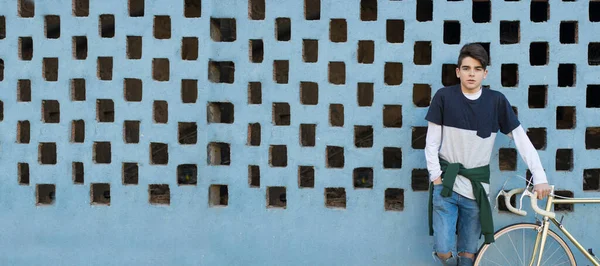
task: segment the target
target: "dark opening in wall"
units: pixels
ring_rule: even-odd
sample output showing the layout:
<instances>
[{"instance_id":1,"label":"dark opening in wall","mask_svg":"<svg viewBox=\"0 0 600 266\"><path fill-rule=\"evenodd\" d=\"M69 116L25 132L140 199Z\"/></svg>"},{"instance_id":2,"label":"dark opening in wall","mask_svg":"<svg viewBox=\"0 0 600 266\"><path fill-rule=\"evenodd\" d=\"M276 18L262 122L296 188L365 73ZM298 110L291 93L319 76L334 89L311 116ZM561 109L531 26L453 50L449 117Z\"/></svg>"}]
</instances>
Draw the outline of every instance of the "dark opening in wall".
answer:
<instances>
[{"instance_id":1,"label":"dark opening in wall","mask_svg":"<svg viewBox=\"0 0 600 266\"><path fill-rule=\"evenodd\" d=\"M113 38L115 35L115 20L114 15L110 14L101 14L99 18L100 36L103 38Z\"/></svg>"},{"instance_id":2,"label":"dark opening in wall","mask_svg":"<svg viewBox=\"0 0 600 266\"><path fill-rule=\"evenodd\" d=\"M412 130L412 148L415 149L424 149L425 147L426 141L427 127L413 127Z\"/></svg>"},{"instance_id":3,"label":"dark opening in wall","mask_svg":"<svg viewBox=\"0 0 600 266\"><path fill-rule=\"evenodd\" d=\"M84 184L84 166L82 162L73 162L72 165L72 175L73 183L76 184L80 184L78 185Z\"/></svg>"},{"instance_id":4,"label":"dark opening in wall","mask_svg":"<svg viewBox=\"0 0 600 266\"><path fill-rule=\"evenodd\" d=\"M318 61L318 40L307 39L303 39L303 61L307 63L314 63Z\"/></svg>"},{"instance_id":5,"label":"dark opening in wall","mask_svg":"<svg viewBox=\"0 0 600 266\"><path fill-rule=\"evenodd\" d=\"M340 42L346 42L347 40L347 24L345 19L331 19L330 22L330 33L329 31L330 41L333 42L337 43Z\"/></svg>"},{"instance_id":6,"label":"dark opening in wall","mask_svg":"<svg viewBox=\"0 0 600 266\"><path fill-rule=\"evenodd\" d=\"M157 81L169 81L170 77L170 66L169 59L167 58L154 58L152 62L152 65L153 79Z\"/></svg>"},{"instance_id":7,"label":"dark opening in wall","mask_svg":"<svg viewBox=\"0 0 600 266\"><path fill-rule=\"evenodd\" d=\"M141 59L142 55L142 37L140 36L127 36L126 51L127 49L127 58L130 59Z\"/></svg>"},{"instance_id":8,"label":"dark opening in wall","mask_svg":"<svg viewBox=\"0 0 600 266\"><path fill-rule=\"evenodd\" d=\"M559 129L573 129L575 128L576 120L576 107L572 106L558 106L556 110L556 128Z\"/></svg>"},{"instance_id":9,"label":"dark opening in wall","mask_svg":"<svg viewBox=\"0 0 600 266\"><path fill-rule=\"evenodd\" d=\"M234 121L234 104L227 102L209 102L207 105L207 123L221 123L232 124Z\"/></svg>"},{"instance_id":10,"label":"dark opening in wall","mask_svg":"<svg viewBox=\"0 0 600 266\"><path fill-rule=\"evenodd\" d=\"M589 18L590 22L600 22L600 1L589 1L589 11L588 9Z\"/></svg>"},{"instance_id":11,"label":"dark opening in wall","mask_svg":"<svg viewBox=\"0 0 600 266\"><path fill-rule=\"evenodd\" d=\"M510 211L507 207L505 200L505 196L504 195L500 195L502 196L499 196L497 201L498 205L498 209L499 211L508 212ZM511 206L516 207L516 196L518 195L514 195L510 198L510 202ZM509 192L507 191L505 190L505 192Z\"/></svg>"},{"instance_id":12,"label":"dark opening in wall","mask_svg":"<svg viewBox=\"0 0 600 266\"><path fill-rule=\"evenodd\" d=\"M207 157L208 165L225 165L227 166L231 164L230 157L231 159L230 152L230 144L228 143L216 142L212 142L208 144L207 153Z\"/></svg>"},{"instance_id":13,"label":"dark opening in wall","mask_svg":"<svg viewBox=\"0 0 600 266\"><path fill-rule=\"evenodd\" d=\"M315 184L314 175L315 171L313 166L299 166L298 169L298 180L299 188L314 188L314 182Z\"/></svg>"},{"instance_id":14,"label":"dark opening in wall","mask_svg":"<svg viewBox=\"0 0 600 266\"><path fill-rule=\"evenodd\" d=\"M589 108L600 108L600 85L593 85L591 84L587 86L586 93L586 107Z\"/></svg>"},{"instance_id":15,"label":"dark opening in wall","mask_svg":"<svg viewBox=\"0 0 600 266\"><path fill-rule=\"evenodd\" d=\"M249 82L248 85L248 104L262 104L262 83L260 82Z\"/></svg>"},{"instance_id":16,"label":"dark opening in wall","mask_svg":"<svg viewBox=\"0 0 600 266\"><path fill-rule=\"evenodd\" d=\"M197 143L197 126L196 122L179 122L178 125L178 140L180 144L185 145L192 145Z\"/></svg>"},{"instance_id":17,"label":"dark opening in wall","mask_svg":"<svg viewBox=\"0 0 600 266\"><path fill-rule=\"evenodd\" d=\"M546 128L528 128L527 133L528 136L536 150L545 150L546 146L546 136L547 136L546 132Z\"/></svg>"},{"instance_id":18,"label":"dark opening in wall","mask_svg":"<svg viewBox=\"0 0 600 266\"><path fill-rule=\"evenodd\" d=\"M416 17L418 22L432 21L433 17L433 0L417 0Z\"/></svg>"},{"instance_id":19,"label":"dark opening in wall","mask_svg":"<svg viewBox=\"0 0 600 266\"><path fill-rule=\"evenodd\" d=\"M235 64L230 61L221 61L223 62L215 61L209 61L208 74L208 78L211 82L216 83L226 83L230 84L234 83L235 69Z\"/></svg>"},{"instance_id":20,"label":"dark opening in wall","mask_svg":"<svg viewBox=\"0 0 600 266\"><path fill-rule=\"evenodd\" d=\"M549 18L549 4L547 0L542 0L540 1L531 1L530 10L530 20L533 22L546 22Z\"/></svg>"},{"instance_id":21,"label":"dark opening in wall","mask_svg":"<svg viewBox=\"0 0 600 266\"><path fill-rule=\"evenodd\" d=\"M472 18L475 23L486 23L491 21L491 1L487 0L484 1L481 0L477 1L473 1L472 8Z\"/></svg>"},{"instance_id":22,"label":"dark opening in wall","mask_svg":"<svg viewBox=\"0 0 600 266\"><path fill-rule=\"evenodd\" d=\"M168 144L164 143L160 143L152 142L150 143L151 163L151 164L156 165L164 165L168 164L169 158L169 153Z\"/></svg>"},{"instance_id":23,"label":"dark opening in wall","mask_svg":"<svg viewBox=\"0 0 600 266\"><path fill-rule=\"evenodd\" d=\"M264 20L265 18L265 8L266 10L265 4L265 0L249 0L248 2L249 4L248 15L251 20Z\"/></svg>"},{"instance_id":24,"label":"dark opening in wall","mask_svg":"<svg viewBox=\"0 0 600 266\"><path fill-rule=\"evenodd\" d=\"M519 76L518 65L516 64L502 64L501 69L501 82L502 86L507 87L516 87L518 86Z\"/></svg>"},{"instance_id":25,"label":"dark opening in wall","mask_svg":"<svg viewBox=\"0 0 600 266\"><path fill-rule=\"evenodd\" d=\"M281 208L285 209L287 205L286 191L286 187L267 187L267 191L266 195L267 199L267 208Z\"/></svg>"},{"instance_id":26,"label":"dark opening in wall","mask_svg":"<svg viewBox=\"0 0 600 266\"><path fill-rule=\"evenodd\" d=\"M341 85L345 84L346 80L346 67L344 62L330 62L328 68L329 72L328 76L330 84L331 83L337 85Z\"/></svg>"},{"instance_id":27,"label":"dark opening in wall","mask_svg":"<svg viewBox=\"0 0 600 266\"><path fill-rule=\"evenodd\" d=\"M35 13L35 1L29 0L18 0L18 13L20 17L25 18L30 18L34 17Z\"/></svg>"},{"instance_id":28,"label":"dark opening in wall","mask_svg":"<svg viewBox=\"0 0 600 266\"><path fill-rule=\"evenodd\" d=\"M144 9L145 5L144 1L146 0L129 0L128 9L130 18L131 17L143 17L144 15Z\"/></svg>"},{"instance_id":29,"label":"dark opening in wall","mask_svg":"<svg viewBox=\"0 0 600 266\"><path fill-rule=\"evenodd\" d=\"M371 64L374 62L375 50L375 46L374 41L366 40L359 40L357 53L358 63L365 64Z\"/></svg>"},{"instance_id":30,"label":"dark opening in wall","mask_svg":"<svg viewBox=\"0 0 600 266\"><path fill-rule=\"evenodd\" d=\"M404 37L405 25L404 20L387 20L386 23L386 38L389 43L403 43L404 41Z\"/></svg>"},{"instance_id":31,"label":"dark opening in wall","mask_svg":"<svg viewBox=\"0 0 600 266\"><path fill-rule=\"evenodd\" d=\"M255 40L251 40L249 41L250 51L250 62L255 63L262 63L264 58L264 49L263 40L259 39Z\"/></svg>"},{"instance_id":32,"label":"dark opening in wall","mask_svg":"<svg viewBox=\"0 0 600 266\"><path fill-rule=\"evenodd\" d=\"M600 190L600 168L595 168L597 169L584 169L583 176L583 190L586 191L596 191Z\"/></svg>"},{"instance_id":33,"label":"dark opening in wall","mask_svg":"<svg viewBox=\"0 0 600 266\"><path fill-rule=\"evenodd\" d=\"M45 32L46 38L51 39L56 39L60 38L60 17L56 15L46 15L45 18Z\"/></svg>"},{"instance_id":34,"label":"dark opening in wall","mask_svg":"<svg viewBox=\"0 0 600 266\"><path fill-rule=\"evenodd\" d=\"M387 211L403 211L404 209L404 189L396 188L389 188L385 190L385 201L384 203L386 212Z\"/></svg>"},{"instance_id":35,"label":"dark opening in wall","mask_svg":"<svg viewBox=\"0 0 600 266\"><path fill-rule=\"evenodd\" d=\"M414 47L414 56L413 60L414 64L419 65L430 65L432 61L432 49L431 42L429 41L416 41Z\"/></svg>"},{"instance_id":36,"label":"dark opening in wall","mask_svg":"<svg viewBox=\"0 0 600 266\"><path fill-rule=\"evenodd\" d=\"M37 184L36 187L36 205L40 206L43 205L52 205L55 203L56 195L56 186L53 184Z\"/></svg>"},{"instance_id":37,"label":"dark opening in wall","mask_svg":"<svg viewBox=\"0 0 600 266\"><path fill-rule=\"evenodd\" d=\"M331 126L336 127L343 127L344 125L344 106L341 104L330 104L329 113L329 121Z\"/></svg>"},{"instance_id":38,"label":"dark opening in wall","mask_svg":"<svg viewBox=\"0 0 600 266\"><path fill-rule=\"evenodd\" d=\"M44 58L43 61L43 75L45 80L51 82L53 82L58 81L59 67L59 63L58 58Z\"/></svg>"},{"instance_id":39,"label":"dark opening in wall","mask_svg":"<svg viewBox=\"0 0 600 266\"><path fill-rule=\"evenodd\" d=\"M259 166L255 165L249 165L248 168L248 178L249 186L255 188L261 187L260 186L260 170Z\"/></svg>"},{"instance_id":40,"label":"dark opening in wall","mask_svg":"<svg viewBox=\"0 0 600 266\"><path fill-rule=\"evenodd\" d=\"M30 177L29 164L27 163L18 163L18 181L19 185L29 185L30 183Z\"/></svg>"},{"instance_id":41,"label":"dark opening in wall","mask_svg":"<svg viewBox=\"0 0 600 266\"><path fill-rule=\"evenodd\" d=\"M411 186L414 192L415 191L428 191L430 182L428 170L426 169L413 169L411 175Z\"/></svg>"},{"instance_id":42,"label":"dark opening in wall","mask_svg":"<svg viewBox=\"0 0 600 266\"><path fill-rule=\"evenodd\" d=\"M402 106L400 105L384 105L383 108L383 126L386 127L394 128L398 128L402 127Z\"/></svg>"},{"instance_id":43,"label":"dark opening in wall","mask_svg":"<svg viewBox=\"0 0 600 266\"><path fill-rule=\"evenodd\" d=\"M109 142L94 142L93 149L93 159L95 163L100 164L110 164L112 160L111 159L111 143Z\"/></svg>"},{"instance_id":44,"label":"dark opening in wall","mask_svg":"<svg viewBox=\"0 0 600 266\"><path fill-rule=\"evenodd\" d=\"M346 193L345 188L325 188L325 206L328 208L340 208L345 209L346 207Z\"/></svg>"},{"instance_id":45,"label":"dark opening in wall","mask_svg":"<svg viewBox=\"0 0 600 266\"><path fill-rule=\"evenodd\" d=\"M360 17L362 21L376 21L377 19L377 0L361 0L360 4Z\"/></svg>"},{"instance_id":46,"label":"dark opening in wall","mask_svg":"<svg viewBox=\"0 0 600 266\"><path fill-rule=\"evenodd\" d=\"M374 84L372 83L368 83L360 82L358 83L357 94L357 98L358 106L372 106L374 98Z\"/></svg>"},{"instance_id":47,"label":"dark opening in wall","mask_svg":"<svg viewBox=\"0 0 600 266\"><path fill-rule=\"evenodd\" d=\"M444 86L450 86L455 85L460 83L460 79L456 76L456 71L457 65L455 64L443 64L442 67L442 75L441 79Z\"/></svg>"},{"instance_id":48,"label":"dark opening in wall","mask_svg":"<svg viewBox=\"0 0 600 266\"><path fill-rule=\"evenodd\" d=\"M30 122L28 121L18 121L17 126L17 143L22 144L26 144L30 143Z\"/></svg>"},{"instance_id":49,"label":"dark opening in wall","mask_svg":"<svg viewBox=\"0 0 600 266\"><path fill-rule=\"evenodd\" d=\"M111 57L98 57L97 62L97 77L101 80L112 80L113 74L113 58Z\"/></svg>"},{"instance_id":50,"label":"dark opening in wall","mask_svg":"<svg viewBox=\"0 0 600 266\"><path fill-rule=\"evenodd\" d=\"M22 102L30 102L31 100L31 80L25 79L27 80L18 80L17 89L17 101Z\"/></svg>"},{"instance_id":51,"label":"dark opening in wall","mask_svg":"<svg viewBox=\"0 0 600 266\"><path fill-rule=\"evenodd\" d=\"M228 204L228 186L226 185L211 185L209 188L209 206L212 207L226 207Z\"/></svg>"},{"instance_id":52,"label":"dark opening in wall","mask_svg":"<svg viewBox=\"0 0 600 266\"><path fill-rule=\"evenodd\" d=\"M600 149L600 127L588 127L586 128L585 137L585 141L586 149Z\"/></svg>"},{"instance_id":53,"label":"dark opening in wall","mask_svg":"<svg viewBox=\"0 0 600 266\"><path fill-rule=\"evenodd\" d=\"M72 41L73 57L78 60L83 60L87 59L88 48L87 37L85 36L74 36L73 38L72 36Z\"/></svg>"},{"instance_id":54,"label":"dark opening in wall","mask_svg":"<svg viewBox=\"0 0 600 266\"><path fill-rule=\"evenodd\" d=\"M84 120L73 120L71 124L71 142L76 143L84 143L85 139L85 124Z\"/></svg>"},{"instance_id":55,"label":"dark opening in wall","mask_svg":"<svg viewBox=\"0 0 600 266\"><path fill-rule=\"evenodd\" d=\"M181 98L183 103L186 104L196 103L198 96L198 80L193 79L182 79L181 84Z\"/></svg>"},{"instance_id":56,"label":"dark opening in wall","mask_svg":"<svg viewBox=\"0 0 600 266\"><path fill-rule=\"evenodd\" d=\"M300 142L301 146L306 147L314 147L316 143L316 124L301 124L300 127Z\"/></svg>"},{"instance_id":57,"label":"dark opening in wall","mask_svg":"<svg viewBox=\"0 0 600 266\"><path fill-rule=\"evenodd\" d=\"M354 187L355 189L368 188L373 188L374 179L373 176L373 168L362 167L360 168L355 168L353 172L353 181Z\"/></svg>"},{"instance_id":58,"label":"dark opening in wall","mask_svg":"<svg viewBox=\"0 0 600 266\"><path fill-rule=\"evenodd\" d=\"M444 27L443 40L445 44L458 44L460 43L461 35L461 29L460 22L458 21L444 21Z\"/></svg>"},{"instance_id":59,"label":"dark opening in wall","mask_svg":"<svg viewBox=\"0 0 600 266\"><path fill-rule=\"evenodd\" d=\"M193 164L182 164L177 166L177 179L178 185L197 185L197 165Z\"/></svg>"},{"instance_id":60,"label":"dark opening in wall","mask_svg":"<svg viewBox=\"0 0 600 266\"><path fill-rule=\"evenodd\" d=\"M574 87L576 84L576 65L574 64L559 64L558 69L558 86L561 87Z\"/></svg>"},{"instance_id":61,"label":"dark opening in wall","mask_svg":"<svg viewBox=\"0 0 600 266\"><path fill-rule=\"evenodd\" d=\"M89 0L73 0L72 10L72 14L77 17L85 17L89 16Z\"/></svg>"},{"instance_id":62,"label":"dark opening in wall","mask_svg":"<svg viewBox=\"0 0 600 266\"><path fill-rule=\"evenodd\" d=\"M545 108L547 103L547 85L530 85L529 87L528 98L528 104L529 108Z\"/></svg>"},{"instance_id":63,"label":"dark opening in wall","mask_svg":"<svg viewBox=\"0 0 600 266\"><path fill-rule=\"evenodd\" d=\"M270 158L269 159L270 165L273 167L287 167L288 156L287 155L287 146L285 145L271 145L269 151Z\"/></svg>"},{"instance_id":64,"label":"dark opening in wall","mask_svg":"<svg viewBox=\"0 0 600 266\"><path fill-rule=\"evenodd\" d=\"M96 103L97 115L97 121L100 122L106 122L110 123L114 122L115 112L113 99L98 99Z\"/></svg>"},{"instance_id":65,"label":"dark opening in wall","mask_svg":"<svg viewBox=\"0 0 600 266\"><path fill-rule=\"evenodd\" d=\"M287 60L274 60L273 67L274 72L273 73L273 77L275 82L279 84L287 84L289 80L289 61Z\"/></svg>"},{"instance_id":66,"label":"dark opening in wall","mask_svg":"<svg viewBox=\"0 0 600 266\"><path fill-rule=\"evenodd\" d=\"M588 64L596 66L596 65L600 65L600 43L598 42L590 42L588 46Z\"/></svg>"},{"instance_id":67,"label":"dark opening in wall","mask_svg":"<svg viewBox=\"0 0 600 266\"><path fill-rule=\"evenodd\" d=\"M286 103L273 103L272 111L273 115L272 114L273 123L274 125L279 126L289 126L291 122L290 104Z\"/></svg>"},{"instance_id":68,"label":"dark opening in wall","mask_svg":"<svg viewBox=\"0 0 600 266\"><path fill-rule=\"evenodd\" d=\"M556 153L555 162L555 167L556 171L572 171L573 167L573 149L557 149Z\"/></svg>"},{"instance_id":69,"label":"dark opening in wall","mask_svg":"<svg viewBox=\"0 0 600 266\"><path fill-rule=\"evenodd\" d=\"M93 183L90 185L91 203L93 205L110 205L110 184L106 183Z\"/></svg>"},{"instance_id":70,"label":"dark opening in wall","mask_svg":"<svg viewBox=\"0 0 600 266\"><path fill-rule=\"evenodd\" d=\"M183 37L182 40L182 45L181 52L182 60L197 60L198 58L199 42L197 37Z\"/></svg>"},{"instance_id":71,"label":"dark opening in wall","mask_svg":"<svg viewBox=\"0 0 600 266\"><path fill-rule=\"evenodd\" d=\"M201 17L201 1L203 0L184 0L184 16L187 18L197 18Z\"/></svg>"},{"instance_id":72,"label":"dark opening in wall","mask_svg":"<svg viewBox=\"0 0 600 266\"><path fill-rule=\"evenodd\" d=\"M210 28L211 38L213 41L220 42L232 42L236 41L236 20L233 18L211 18Z\"/></svg>"},{"instance_id":73,"label":"dark opening in wall","mask_svg":"<svg viewBox=\"0 0 600 266\"><path fill-rule=\"evenodd\" d=\"M130 162L126 162L122 164L122 181L124 185L137 185L139 180L138 174L139 172L138 168L139 168L137 163Z\"/></svg>"},{"instance_id":74,"label":"dark opening in wall","mask_svg":"<svg viewBox=\"0 0 600 266\"><path fill-rule=\"evenodd\" d=\"M535 66L546 65L548 64L549 50L548 43L546 42L533 42L530 44L529 55L530 61L530 65Z\"/></svg>"},{"instance_id":75,"label":"dark opening in wall","mask_svg":"<svg viewBox=\"0 0 600 266\"><path fill-rule=\"evenodd\" d=\"M4 39L6 36L6 21L5 16L0 16L0 40Z\"/></svg>"},{"instance_id":76,"label":"dark opening in wall","mask_svg":"<svg viewBox=\"0 0 600 266\"><path fill-rule=\"evenodd\" d=\"M573 44L578 42L578 25L577 21L561 21L560 26L560 34L559 38L561 43L566 44Z\"/></svg>"},{"instance_id":77,"label":"dark opening in wall","mask_svg":"<svg viewBox=\"0 0 600 266\"><path fill-rule=\"evenodd\" d=\"M159 100L155 100L153 103L153 119L155 123L168 123L168 105L167 101Z\"/></svg>"},{"instance_id":78,"label":"dark opening in wall","mask_svg":"<svg viewBox=\"0 0 600 266\"><path fill-rule=\"evenodd\" d=\"M414 84L413 87L413 102L416 107L428 107L431 101L431 86L428 84Z\"/></svg>"},{"instance_id":79,"label":"dark opening in wall","mask_svg":"<svg viewBox=\"0 0 600 266\"><path fill-rule=\"evenodd\" d=\"M139 143L140 121L124 121L124 139L125 143Z\"/></svg>"},{"instance_id":80,"label":"dark opening in wall","mask_svg":"<svg viewBox=\"0 0 600 266\"><path fill-rule=\"evenodd\" d=\"M559 211L572 212L574 211L574 204L554 204L554 211ZM554 193L558 198L563 197L571 198L574 197L574 193L571 191L564 190L562 191L558 190L560 191L555 191Z\"/></svg>"},{"instance_id":81,"label":"dark opening in wall","mask_svg":"<svg viewBox=\"0 0 600 266\"><path fill-rule=\"evenodd\" d=\"M260 123L251 123L249 124L248 125L248 134L247 145L252 146L260 146L261 142L261 127Z\"/></svg>"},{"instance_id":82,"label":"dark opening in wall","mask_svg":"<svg viewBox=\"0 0 600 266\"><path fill-rule=\"evenodd\" d=\"M355 124L354 129L354 143L356 147L361 148L371 148L373 145L373 127L371 126L356 126Z\"/></svg>"},{"instance_id":83,"label":"dark opening in wall","mask_svg":"<svg viewBox=\"0 0 600 266\"><path fill-rule=\"evenodd\" d=\"M326 147L327 167L330 168L343 168L344 166L344 159L345 161L344 153L344 149L343 147L333 146L328 146Z\"/></svg>"},{"instance_id":84,"label":"dark opening in wall","mask_svg":"<svg viewBox=\"0 0 600 266\"><path fill-rule=\"evenodd\" d=\"M168 184L150 184L149 187L149 203L155 205L170 205L170 189Z\"/></svg>"},{"instance_id":85,"label":"dark opening in wall","mask_svg":"<svg viewBox=\"0 0 600 266\"><path fill-rule=\"evenodd\" d=\"M320 19L321 7L321 0L304 0L304 11L305 19L308 20L318 20Z\"/></svg>"},{"instance_id":86,"label":"dark opening in wall","mask_svg":"<svg viewBox=\"0 0 600 266\"><path fill-rule=\"evenodd\" d=\"M384 81L386 85L392 85L392 86L401 84L403 80L403 65L402 63L394 62L386 62L385 64L384 75Z\"/></svg>"},{"instance_id":87,"label":"dark opening in wall","mask_svg":"<svg viewBox=\"0 0 600 266\"><path fill-rule=\"evenodd\" d=\"M290 41L291 37L291 22L290 18L277 18L276 21L276 39L279 41Z\"/></svg>"},{"instance_id":88,"label":"dark opening in wall","mask_svg":"<svg viewBox=\"0 0 600 266\"><path fill-rule=\"evenodd\" d=\"M516 44L520 42L520 21L500 21L500 44Z\"/></svg>"},{"instance_id":89,"label":"dark opening in wall","mask_svg":"<svg viewBox=\"0 0 600 266\"><path fill-rule=\"evenodd\" d=\"M384 147L383 150L383 167L387 169L400 169L402 166L402 149L398 147Z\"/></svg>"},{"instance_id":90,"label":"dark opening in wall","mask_svg":"<svg viewBox=\"0 0 600 266\"><path fill-rule=\"evenodd\" d=\"M517 167L517 153L516 149L512 148L500 148L499 151L499 169L502 171L515 171Z\"/></svg>"},{"instance_id":91,"label":"dark opening in wall","mask_svg":"<svg viewBox=\"0 0 600 266\"><path fill-rule=\"evenodd\" d=\"M314 82L300 82L300 101L302 104L309 105L314 105L318 104L318 98L319 94L318 87L318 83Z\"/></svg>"},{"instance_id":92,"label":"dark opening in wall","mask_svg":"<svg viewBox=\"0 0 600 266\"><path fill-rule=\"evenodd\" d=\"M42 100L42 104L43 122L46 123L59 123L60 121L60 106L58 101L56 100Z\"/></svg>"}]
</instances>

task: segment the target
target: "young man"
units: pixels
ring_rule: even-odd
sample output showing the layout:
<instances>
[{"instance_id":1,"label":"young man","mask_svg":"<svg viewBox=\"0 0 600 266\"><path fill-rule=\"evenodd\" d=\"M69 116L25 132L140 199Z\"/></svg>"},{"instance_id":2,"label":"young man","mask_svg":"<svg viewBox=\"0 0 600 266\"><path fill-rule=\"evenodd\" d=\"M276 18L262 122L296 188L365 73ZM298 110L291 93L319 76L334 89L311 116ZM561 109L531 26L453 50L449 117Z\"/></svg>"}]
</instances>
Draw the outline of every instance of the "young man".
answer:
<instances>
[{"instance_id":1,"label":"young man","mask_svg":"<svg viewBox=\"0 0 600 266\"><path fill-rule=\"evenodd\" d=\"M428 124L425 153L431 182L430 191L430 234L434 236L434 253L443 265L472 265L481 234L485 237L485 243L494 242L493 236L494 230L488 194L490 173L489 165L496 135L498 131L513 138L518 152L532 172L534 187L541 199L547 196L550 190L545 173L537 153L517 118L509 102L502 93L481 86L482 81L487 75L488 56L484 48L478 44L467 44L461 49L456 74L460 81L460 85L442 88L434 95L426 117ZM457 257L453 252L456 244Z\"/></svg>"}]
</instances>

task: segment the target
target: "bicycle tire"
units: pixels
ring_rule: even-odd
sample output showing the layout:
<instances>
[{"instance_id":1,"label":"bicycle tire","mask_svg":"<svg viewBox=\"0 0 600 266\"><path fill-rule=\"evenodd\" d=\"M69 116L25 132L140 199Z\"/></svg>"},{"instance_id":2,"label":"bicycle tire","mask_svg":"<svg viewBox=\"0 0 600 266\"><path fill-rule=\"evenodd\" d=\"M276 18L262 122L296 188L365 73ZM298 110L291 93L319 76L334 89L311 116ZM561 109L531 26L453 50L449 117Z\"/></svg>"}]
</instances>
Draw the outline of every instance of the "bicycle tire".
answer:
<instances>
[{"instance_id":1,"label":"bicycle tire","mask_svg":"<svg viewBox=\"0 0 600 266\"><path fill-rule=\"evenodd\" d=\"M524 260L527 256L531 257L530 253L525 254L528 248L532 250L535 242L535 238L529 237L525 238L525 233L531 233L535 231L533 234L528 234L534 236L537 234L537 230L540 226L535 224L527 223L520 223L505 227L497 231L494 235L496 242L482 245L478 253L474 263L475 266L496 265L516 265L520 264L529 266L529 261ZM569 263L573 266L577 265L575 259L571 250L564 240L553 231L549 229L546 242L546 246L544 250L543 265L549 265L546 261L551 259L559 250L563 250L564 254L559 254L561 261L557 261L557 265L570 265L564 263ZM522 231L523 239L522 245L517 246L511 237L512 233ZM504 261L499 262L492 261L499 253ZM522 247L523 257L519 256L517 249ZM507 258L503 251L513 255ZM507 239L509 240L512 246L509 245ZM515 261L516 257L520 261ZM537 263L537 254L535 260ZM531 245L527 245L528 241ZM511 260L515 262L511 264ZM561 258L566 255L564 259Z\"/></svg>"}]
</instances>

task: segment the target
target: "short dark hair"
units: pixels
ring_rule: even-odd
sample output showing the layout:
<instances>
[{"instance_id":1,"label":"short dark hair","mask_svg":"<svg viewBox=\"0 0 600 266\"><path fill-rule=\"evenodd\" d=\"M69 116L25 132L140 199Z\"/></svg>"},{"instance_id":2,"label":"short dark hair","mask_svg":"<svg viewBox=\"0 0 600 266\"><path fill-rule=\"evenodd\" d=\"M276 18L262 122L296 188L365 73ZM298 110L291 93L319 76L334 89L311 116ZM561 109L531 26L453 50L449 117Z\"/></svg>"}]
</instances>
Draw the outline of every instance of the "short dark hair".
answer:
<instances>
[{"instance_id":1,"label":"short dark hair","mask_svg":"<svg viewBox=\"0 0 600 266\"><path fill-rule=\"evenodd\" d=\"M489 59L488 55L484 47L481 45L477 43L470 43L465 45L461 48L457 65L459 68L462 64L463 59L467 57L471 57L479 61L483 68L486 69L488 65Z\"/></svg>"}]
</instances>

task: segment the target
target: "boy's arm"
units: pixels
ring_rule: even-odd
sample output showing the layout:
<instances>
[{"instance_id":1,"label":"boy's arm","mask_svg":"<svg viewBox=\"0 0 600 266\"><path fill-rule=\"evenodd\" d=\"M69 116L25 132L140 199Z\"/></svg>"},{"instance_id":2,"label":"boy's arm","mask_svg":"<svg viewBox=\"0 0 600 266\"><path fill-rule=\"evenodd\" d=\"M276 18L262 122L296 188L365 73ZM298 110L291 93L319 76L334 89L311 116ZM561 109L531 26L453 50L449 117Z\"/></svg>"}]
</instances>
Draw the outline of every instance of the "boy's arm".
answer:
<instances>
[{"instance_id":1,"label":"boy's arm","mask_svg":"<svg viewBox=\"0 0 600 266\"><path fill-rule=\"evenodd\" d=\"M520 125L509 134L513 137L516 147L521 157L525 162L530 170L532 174L533 182L535 191L538 191L539 197L542 198L546 197L550 193L550 188L548 184L547 177L542 165L538 154L526 133L521 125Z\"/></svg>"},{"instance_id":2,"label":"boy's arm","mask_svg":"<svg viewBox=\"0 0 600 266\"><path fill-rule=\"evenodd\" d=\"M430 181L440 185L441 181L441 176L442 172L440 167L438 155L441 144L442 136L442 126L428 121L428 126L426 138L425 156L426 158Z\"/></svg>"}]
</instances>

